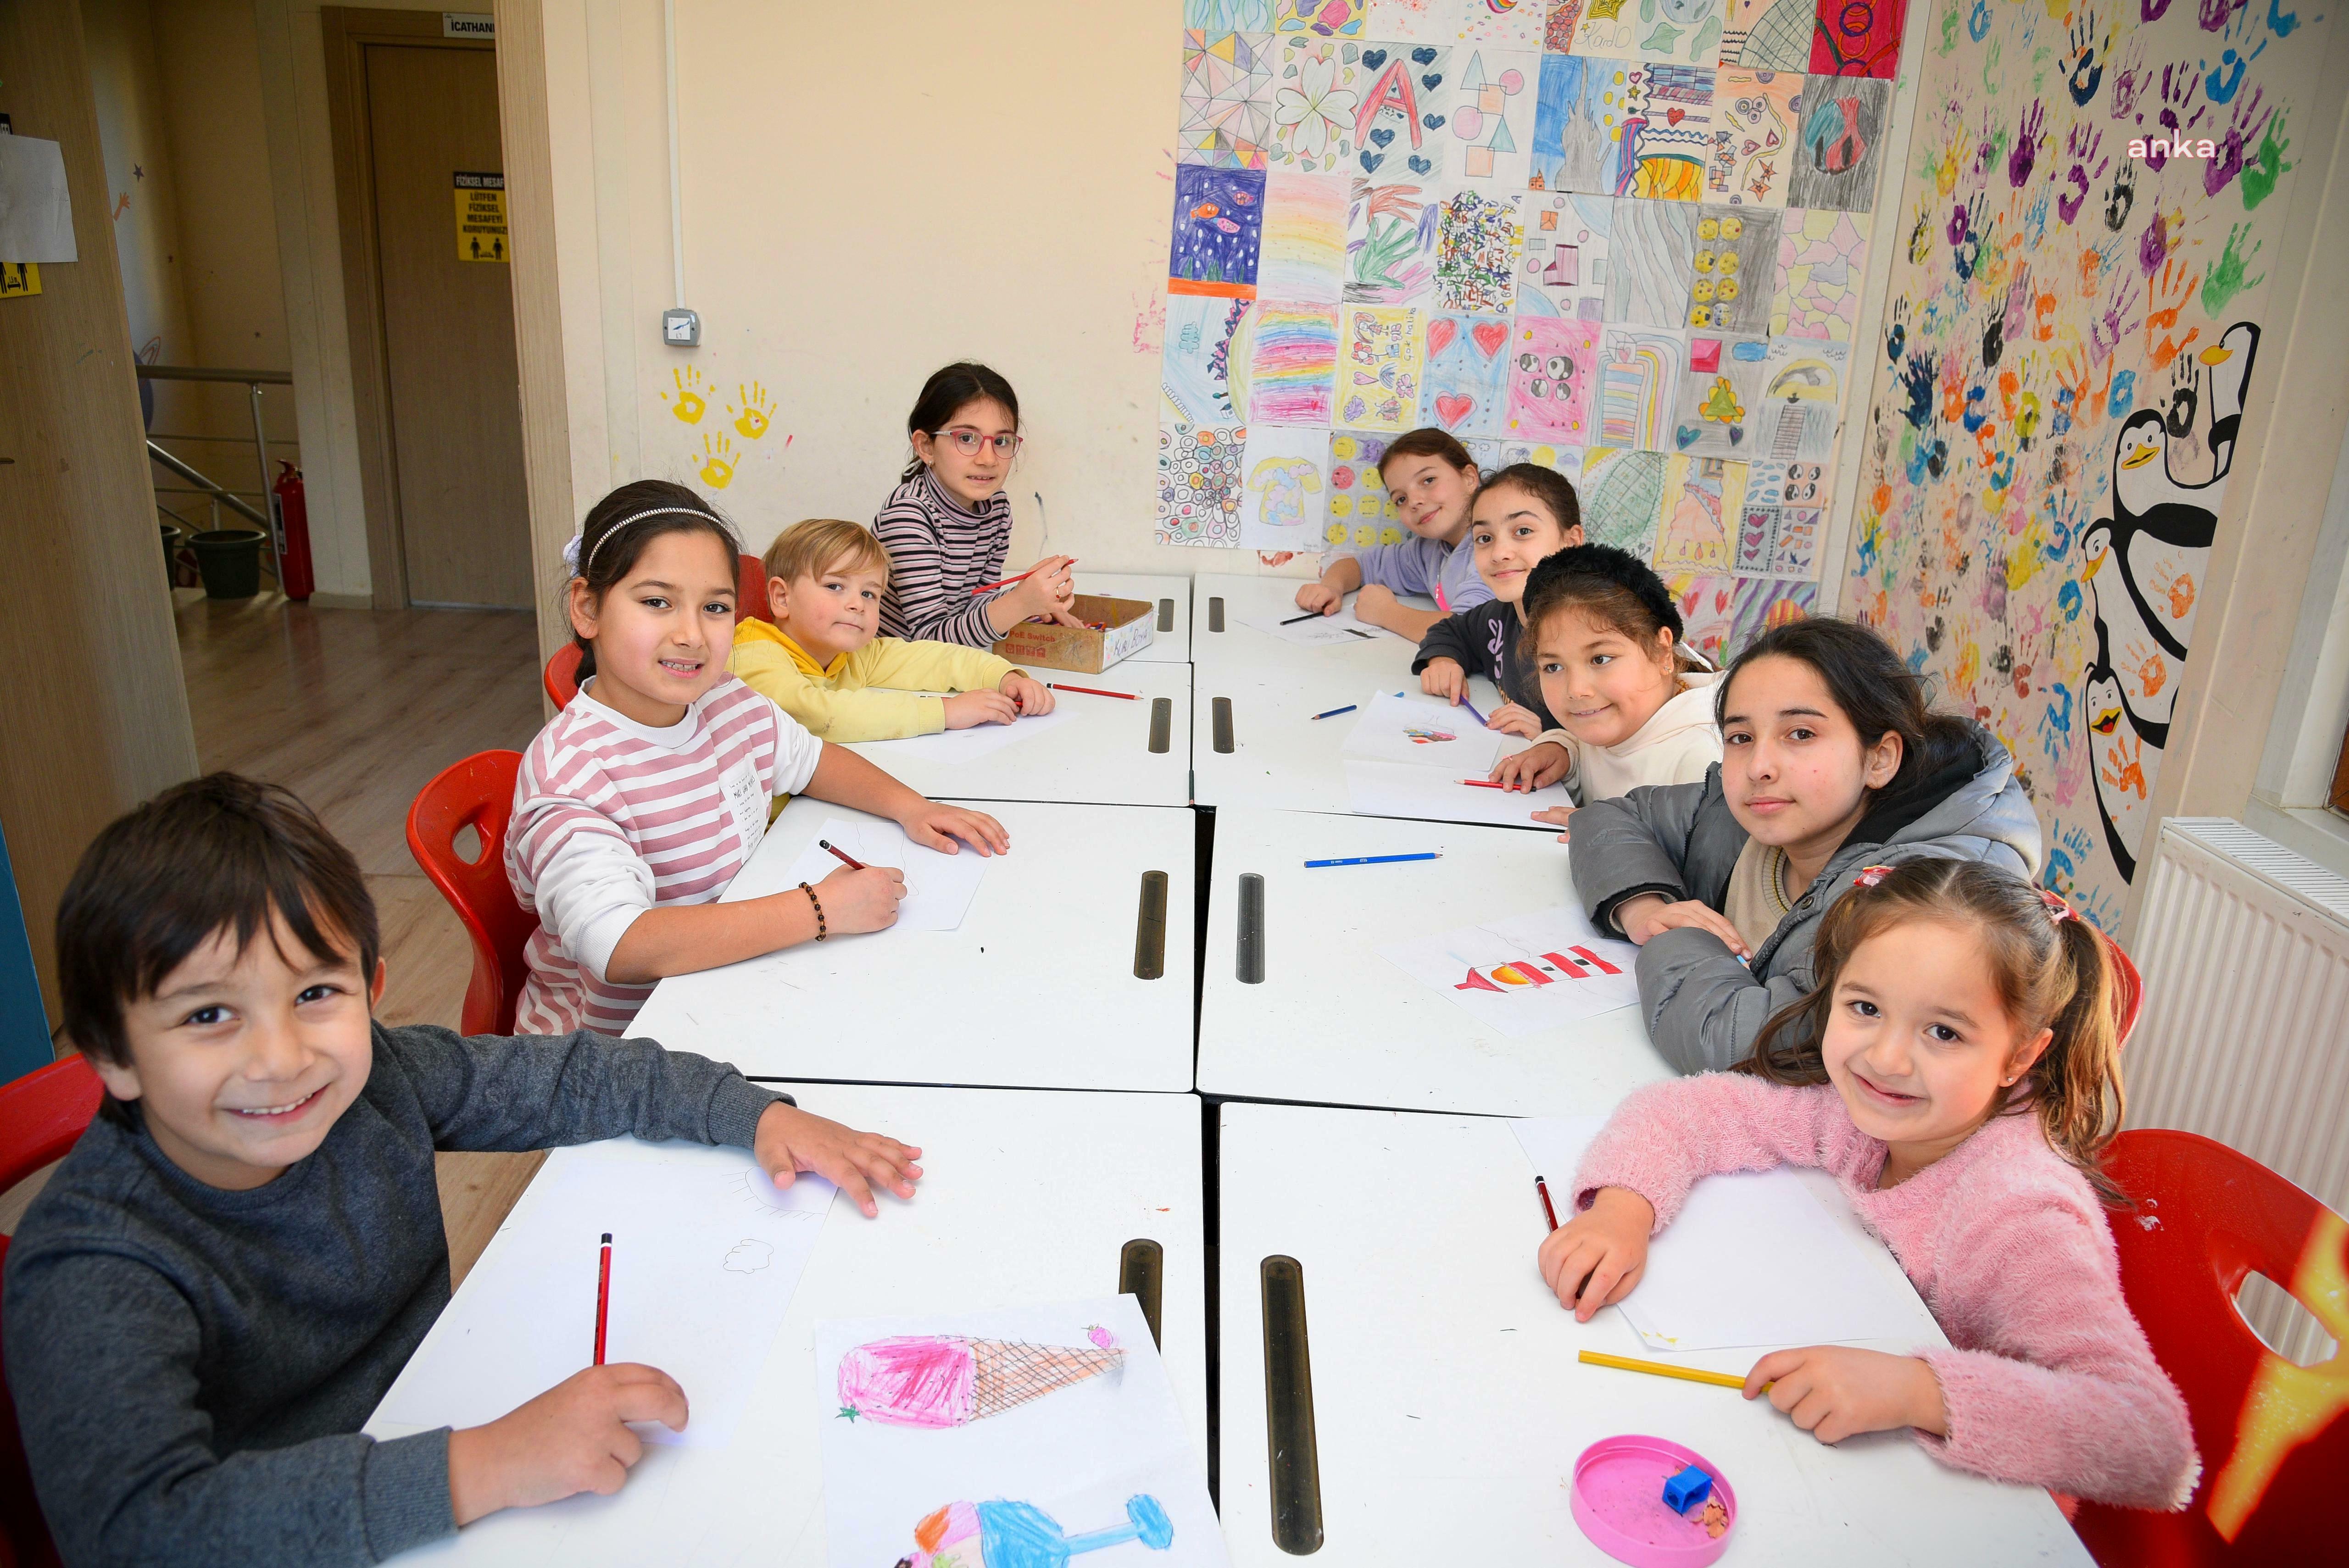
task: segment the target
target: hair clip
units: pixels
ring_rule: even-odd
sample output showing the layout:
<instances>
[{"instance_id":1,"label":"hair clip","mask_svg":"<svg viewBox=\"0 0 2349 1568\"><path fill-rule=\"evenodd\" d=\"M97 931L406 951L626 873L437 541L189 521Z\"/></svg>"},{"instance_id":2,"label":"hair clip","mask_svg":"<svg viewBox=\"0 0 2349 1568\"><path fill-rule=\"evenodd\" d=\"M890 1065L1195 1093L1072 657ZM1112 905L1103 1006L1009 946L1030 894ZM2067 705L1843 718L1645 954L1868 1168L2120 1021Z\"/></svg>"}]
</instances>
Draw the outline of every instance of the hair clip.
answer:
<instances>
[{"instance_id":1,"label":"hair clip","mask_svg":"<svg viewBox=\"0 0 2349 1568\"><path fill-rule=\"evenodd\" d=\"M575 533L564 542L562 552L562 559L572 576L578 576L581 573L581 552L584 542L584 533Z\"/></svg>"},{"instance_id":2,"label":"hair clip","mask_svg":"<svg viewBox=\"0 0 2349 1568\"><path fill-rule=\"evenodd\" d=\"M1871 889L1878 885L1895 868L1889 865L1878 864L1863 868L1853 879L1853 886Z\"/></svg>"},{"instance_id":3,"label":"hair clip","mask_svg":"<svg viewBox=\"0 0 2349 1568\"><path fill-rule=\"evenodd\" d=\"M2038 890L2040 898L2049 912L2051 922L2059 923L2066 919L2075 918L2076 913L2062 896L2051 889L2042 888Z\"/></svg>"}]
</instances>

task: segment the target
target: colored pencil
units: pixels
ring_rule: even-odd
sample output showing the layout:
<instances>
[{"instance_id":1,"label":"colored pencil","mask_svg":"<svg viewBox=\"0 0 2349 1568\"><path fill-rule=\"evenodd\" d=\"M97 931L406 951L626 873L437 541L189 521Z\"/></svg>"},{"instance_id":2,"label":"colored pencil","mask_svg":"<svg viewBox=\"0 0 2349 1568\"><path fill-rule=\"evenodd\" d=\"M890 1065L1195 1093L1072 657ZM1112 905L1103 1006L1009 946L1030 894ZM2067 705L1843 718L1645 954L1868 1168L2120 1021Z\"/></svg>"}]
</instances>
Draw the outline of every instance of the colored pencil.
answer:
<instances>
[{"instance_id":1,"label":"colored pencil","mask_svg":"<svg viewBox=\"0 0 2349 1568\"><path fill-rule=\"evenodd\" d=\"M1283 620L1278 624L1284 626L1319 618L1321 612L1309 612Z\"/></svg>"},{"instance_id":2,"label":"colored pencil","mask_svg":"<svg viewBox=\"0 0 2349 1568\"><path fill-rule=\"evenodd\" d=\"M1611 1355L1585 1349L1578 1353L1578 1360L1584 1364L1606 1367L1742 1389L1746 1379L1741 1376Z\"/></svg>"},{"instance_id":3,"label":"colored pencil","mask_svg":"<svg viewBox=\"0 0 2349 1568\"><path fill-rule=\"evenodd\" d=\"M1341 715L1348 712L1355 711L1358 707L1359 704L1350 704L1309 716L1314 721Z\"/></svg>"},{"instance_id":4,"label":"colored pencil","mask_svg":"<svg viewBox=\"0 0 2349 1568\"><path fill-rule=\"evenodd\" d=\"M610 1233L603 1233L601 1243L598 1291L594 1350L594 1365L602 1366L605 1360L605 1345L608 1311L608 1295L611 1263L612 1236Z\"/></svg>"},{"instance_id":5,"label":"colored pencil","mask_svg":"<svg viewBox=\"0 0 2349 1568\"><path fill-rule=\"evenodd\" d=\"M1010 585L1024 581L1041 566L1028 572L985 584L971 591L974 595ZM1067 564L1072 567L1075 563L1075 558L1071 558Z\"/></svg>"},{"instance_id":6,"label":"colored pencil","mask_svg":"<svg viewBox=\"0 0 2349 1568\"><path fill-rule=\"evenodd\" d=\"M1480 726L1488 726L1488 721L1464 696L1461 699L1460 705L1475 718Z\"/></svg>"},{"instance_id":7,"label":"colored pencil","mask_svg":"<svg viewBox=\"0 0 2349 1568\"><path fill-rule=\"evenodd\" d=\"M1537 1174L1534 1181L1550 1232L1559 1229L1552 1202L1543 1177Z\"/></svg>"},{"instance_id":8,"label":"colored pencil","mask_svg":"<svg viewBox=\"0 0 2349 1568\"><path fill-rule=\"evenodd\" d=\"M1376 640L1373 634L1355 628L1348 627L1342 629L1358 637L1366 640Z\"/></svg>"},{"instance_id":9,"label":"colored pencil","mask_svg":"<svg viewBox=\"0 0 2349 1568\"><path fill-rule=\"evenodd\" d=\"M826 841L819 839L819 846L835 857L850 869L859 871L867 869L865 865L853 858Z\"/></svg>"},{"instance_id":10,"label":"colored pencil","mask_svg":"<svg viewBox=\"0 0 2349 1568\"><path fill-rule=\"evenodd\" d=\"M1305 869L1424 861L1442 858L1442 851L1433 851L1375 856L1318 860L1309 860L1303 862Z\"/></svg>"},{"instance_id":11,"label":"colored pencil","mask_svg":"<svg viewBox=\"0 0 2349 1568\"><path fill-rule=\"evenodd\" d=\"M1461 779L1458 783L1464 786L1500 789L1506 789L1507 786L1502 782L1487 779Z\"/></svg>"},{"instance_id":12,"label":"colored pencil","mask_svg":"<svg viewBox=\"0 0 2349 1568\"><path fill-rule=\"evenodd\" d=\"M1043 682L1050 690L1066 691L1131 700L1139 700L1137 695L1058 683Z\"/></svg>"}]
</instances>

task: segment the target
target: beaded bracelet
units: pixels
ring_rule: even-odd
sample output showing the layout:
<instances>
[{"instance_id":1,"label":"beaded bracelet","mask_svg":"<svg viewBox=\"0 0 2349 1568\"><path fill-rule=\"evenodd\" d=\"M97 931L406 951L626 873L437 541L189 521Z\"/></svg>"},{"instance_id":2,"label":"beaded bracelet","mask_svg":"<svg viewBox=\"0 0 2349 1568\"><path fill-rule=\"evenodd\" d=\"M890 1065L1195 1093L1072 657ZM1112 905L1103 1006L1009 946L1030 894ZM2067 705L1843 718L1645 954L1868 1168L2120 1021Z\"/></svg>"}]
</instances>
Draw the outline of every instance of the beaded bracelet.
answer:
<instances>
[{"instance_id":1,"label":"beaded bracelet","mask_svg":"<svg viewBox=\"0 0 2349 1568\"><path fill-rule=\"evenodd\" d=\"M812 886L804 881L798 884L800 891L808 894L818 923L818 930L815 940L819 942L825 940L828 934L824 914L820 902Z\"/></svg>"}]
</instances>

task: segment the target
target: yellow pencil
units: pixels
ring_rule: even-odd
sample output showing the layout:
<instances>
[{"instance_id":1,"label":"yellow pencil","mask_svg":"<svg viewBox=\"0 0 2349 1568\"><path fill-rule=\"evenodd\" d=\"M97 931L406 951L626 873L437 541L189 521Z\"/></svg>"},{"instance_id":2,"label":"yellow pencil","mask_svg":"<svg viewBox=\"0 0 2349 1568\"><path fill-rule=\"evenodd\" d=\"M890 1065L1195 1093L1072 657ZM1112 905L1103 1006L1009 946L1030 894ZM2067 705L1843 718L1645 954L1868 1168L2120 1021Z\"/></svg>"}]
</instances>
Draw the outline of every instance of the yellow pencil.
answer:
<instances>
[{"instance_id":1,"label":"yellow pencil","mask_svg":"<svg viewBox=\"0 0 2349 1568\"><path fill-rule=\"evenodd\" d=\"M1746 1379L1740 1376L1617 1356L1588 1350L1578 1352L1578 1360L1584 1364L1600 1366L1742 1389Z\"/></svg>"}]
</instances>

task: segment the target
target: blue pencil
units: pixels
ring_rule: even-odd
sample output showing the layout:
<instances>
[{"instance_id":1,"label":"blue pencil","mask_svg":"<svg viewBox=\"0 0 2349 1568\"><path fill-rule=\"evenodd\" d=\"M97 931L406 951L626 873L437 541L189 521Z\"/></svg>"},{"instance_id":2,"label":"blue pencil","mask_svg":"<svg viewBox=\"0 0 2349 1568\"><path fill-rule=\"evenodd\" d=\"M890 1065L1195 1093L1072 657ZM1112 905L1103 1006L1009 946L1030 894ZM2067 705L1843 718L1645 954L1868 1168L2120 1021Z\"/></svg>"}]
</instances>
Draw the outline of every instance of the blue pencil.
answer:
<instances>
[{"instance_id":1,"label":"blue pencil","mask_svg":"<svg viewBox=\"0 0 2349 1568\"><path fill-rule=\"evenodd\" d=\"M1440 851L1306 861L1303 864L1305 869L1316 869L1342 866L1426 861L1443 857Z\"/></svg>"},{"instance_id":2,"label":"blue pencil","mask_svg":"<svg viewBox=\"0 0 2349 1568\"><path fill-rule=\"evenodd\" d=\"M1351 711L1355 711L1360 705L1350 704L1310 716L1311 719L1317 720L1338 716Z\"/></svg>"},{"instance_id":3,"label":"blue pencil","mask_svg":"<svg viewBox=\"0 0 2349 1568\"><path fill-rule=\"evenodd\" d=\"M1464 695L1461 700L1461 706L1474 717L1481 727L1487 726L1488 721Z\"/></svg>"}]
</instances>

